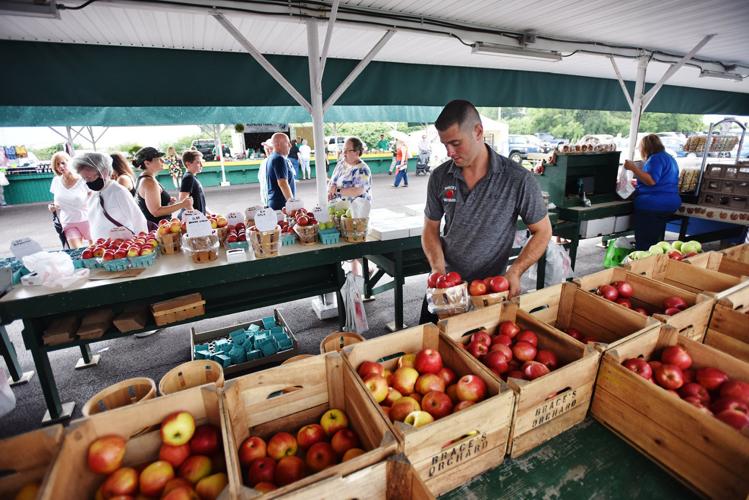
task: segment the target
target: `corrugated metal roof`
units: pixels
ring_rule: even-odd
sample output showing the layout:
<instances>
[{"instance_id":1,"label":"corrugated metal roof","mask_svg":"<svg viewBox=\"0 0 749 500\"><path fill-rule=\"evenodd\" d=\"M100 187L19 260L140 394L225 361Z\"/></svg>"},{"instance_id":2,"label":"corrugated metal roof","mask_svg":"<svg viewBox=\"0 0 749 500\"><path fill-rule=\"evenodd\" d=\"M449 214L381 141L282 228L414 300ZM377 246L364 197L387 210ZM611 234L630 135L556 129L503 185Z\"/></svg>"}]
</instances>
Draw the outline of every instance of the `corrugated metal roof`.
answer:
<instances>
[{"instance_id":1,"label":"corrugated metal roof","mask_svg":"<svg viewBox=\"0 0 749 500\"><path fill-rule=\"evenodd\" d=\"M453 23L463 23L493 30L517 32L533 30L547 38L588 41L653 49L680 54L686 53L707 34L717 34L699 53L697 57L749 65L749 11L746 0L663 0L659 2L648 0L587 0L508 0L500 2L488 0L435 0L426 2L413 0L350 0L341 2L342 7L359 7L389 12L393 15L421 16ZM62 10L60 20L0 15L0 39L242 52L240 45L206 12L161 6L155 9L143 4L108 2L101 0L77 11ZM400 30L375 58L381 61L514 69L610 78L616 78L610 64L604 57L576 53L560 62L526 60L503 56L471 54L471 49L452 37ZM269 54L307 55L306 23L297 19L226 12L226 16L261 52ZM336 25L329 54L337 58L361 59L384 33L384 29L340 23ZM749 93L749 79L739 82L699 77L699 69L684 66L667 84ZM632 59L617 58L623 77L631 81L635 78L636 64ZM656 82L669 65L653 61L649 67L647 81ZM320 39L324 39L325 24L319 25ZM61 1L76 6L75 0Z\"/></svg>"}]
</instances>

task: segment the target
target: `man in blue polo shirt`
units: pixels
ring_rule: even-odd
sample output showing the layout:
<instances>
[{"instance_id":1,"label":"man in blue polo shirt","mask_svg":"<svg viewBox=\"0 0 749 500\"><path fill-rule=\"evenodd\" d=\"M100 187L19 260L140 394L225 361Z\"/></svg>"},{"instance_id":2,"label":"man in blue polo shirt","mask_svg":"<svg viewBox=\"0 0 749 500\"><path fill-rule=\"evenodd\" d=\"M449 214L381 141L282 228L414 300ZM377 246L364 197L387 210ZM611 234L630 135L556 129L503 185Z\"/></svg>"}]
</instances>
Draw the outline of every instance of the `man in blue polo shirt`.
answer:
<instances>
[{"instance_id":1,"label":"man in blue polo shirt","mask_svg":"<svg viewBox=\"0 0 749 500\"><path fill-rule=\"evenodd\" d=\"M266 179L268 190L268 206L275 210L279 210L285 207L287 200L294 198L295 192L294 171L287 157L291 146L288 136L284 133L275 133L271 138L274 151L267 160L266 167Z\"/></svg>"},{"instance_id":2,"label":"man in blue polo shirt","mask_svg":"<svg viewBox=\"0 0 749 500\"><path fill-rule=\"evenodd\" d=\"M422 244L432 271L441 273L456 271L467 281L504 274L510 284L510 297L520 294L520 276L544 254L552 233L552 229L538 183L530 172L516 163L499 155L484 142L483 127L477 110L469 101L456 100L447 104L435 122L440 139L445 146L450 159L435 169L429 179ZM526 224L532 236L510 268L505 270L512 249L518 216ZM420 322L428 322L435 318L427 312L425 300ZM440 234L441 219L445 218L444 232Z\"/></svg>"}]
</instances>

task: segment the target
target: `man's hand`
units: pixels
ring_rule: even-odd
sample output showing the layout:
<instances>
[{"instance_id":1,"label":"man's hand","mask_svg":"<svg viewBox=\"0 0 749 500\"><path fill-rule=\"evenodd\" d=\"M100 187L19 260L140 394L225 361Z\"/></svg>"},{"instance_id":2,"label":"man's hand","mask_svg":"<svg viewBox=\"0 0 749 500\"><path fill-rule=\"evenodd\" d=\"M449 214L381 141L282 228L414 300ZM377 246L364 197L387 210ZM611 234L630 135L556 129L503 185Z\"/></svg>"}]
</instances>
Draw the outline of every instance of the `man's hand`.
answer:
<instances>
[{"instance_id":1,"label":"man's hand","mask_svg":"<svg viewBox=\"0 0 749 500\"><path fill-rule=\"evenodd\" d=\"M520 276L517 272L514 272L511 267L505 274L505 278L508 280L510 285L508 298L512 298L517 296L521 293Z\"/></svg>"}]
</instances>

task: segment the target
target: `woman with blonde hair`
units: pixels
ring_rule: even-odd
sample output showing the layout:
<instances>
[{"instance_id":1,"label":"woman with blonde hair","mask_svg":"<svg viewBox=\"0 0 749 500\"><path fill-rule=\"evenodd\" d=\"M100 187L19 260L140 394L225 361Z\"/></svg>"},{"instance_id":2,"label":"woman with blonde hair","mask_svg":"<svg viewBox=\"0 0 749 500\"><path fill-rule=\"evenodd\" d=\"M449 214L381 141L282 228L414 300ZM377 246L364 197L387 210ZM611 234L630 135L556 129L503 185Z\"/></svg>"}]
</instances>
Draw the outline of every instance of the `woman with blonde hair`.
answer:
<instances>
[{"instance_id":1,"label":"woman with blonde hair","mask_svg":"<svg viewBox=\"0 0 749 500\"><path fill-rule=\"evenodd\" d=\"M164 162L169 169L171 177L175 188L179 189L181 185L183 173L183 167L181 159L177 156L176 149L172 146L168 146L166 154L164 158Z\"/></svg>"},{"instance_id":2,"label":"woman with blonde hair","mask_svg":"<svg viewBox=\"0 0 749 500\"><path fill-rule=\"evenodd\" d=\"M56 152L51 159L51 168L55 175L50 188L54 201L48 207L51 212L56 214L60 221L63 233L70 248L78 248L86 245L91 239L87 208L87 200L89 193L85 182L78 174L68 167L70 163L70 157L64 152Z\"/></svg>"},{"instance_id":3,"label":"woman with blonde hair","mask_svg":"<svg viewBox=\"0 0 749 500\"><path fill-rule=\"evenodd\" d=\"M111 155L112 161L112 180L116 181L124 187L134 196L136 191L135 188L135 177L134 173L125 157L122 153L115 153Z\"/></svg>"}]
</instances>

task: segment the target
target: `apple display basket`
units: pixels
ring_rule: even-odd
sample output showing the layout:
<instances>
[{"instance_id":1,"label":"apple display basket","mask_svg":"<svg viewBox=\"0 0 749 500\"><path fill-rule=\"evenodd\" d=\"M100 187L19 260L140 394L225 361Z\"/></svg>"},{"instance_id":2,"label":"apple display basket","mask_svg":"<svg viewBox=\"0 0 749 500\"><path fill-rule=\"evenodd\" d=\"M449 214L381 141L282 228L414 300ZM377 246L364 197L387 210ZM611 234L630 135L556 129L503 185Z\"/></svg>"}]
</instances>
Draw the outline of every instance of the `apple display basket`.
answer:
<instances>
[{"instance_id":1,"label":"apple display basket","mask_svg":"<svg viewBox=\"0 0 749 500\"><path fill-rule=\"evenodd\" d=\"M368 218L350 218L345 216L340 218L340 228L341 236L345 241L352 242L362 242L366 240L368 229Z\"/></svg>"},{"instance_id":2,"label":"apple display basket","mask_svg":"<svg viewBox=\"0 0 749 500\"><path fill-rule=\"evenodd\" d=\"M183 236L183 248L191 257L193 263L202 263L214 261L218 258L219 240L217 233L205 236L191 237Z\"/></svg>"},{"instance_id":3,"label":"apple display basket","mask_svg":"<svg viewBox=\"0 0 749 500\"><path fill-rule=\"evenodd\" d=\"M123 271L129 268L129 258L122 258L120 259L106 260L102 260L101 265L106 271L113 272Z\"/></svg>"},{"instance_id":4,"label":"apple display basket","mask_svg":"<svg viewBox=\"0 0 749 500\"><path fill-rule=\"evenodd\" d=\"M426 294L428 310L442 318L466 312L470 309L470 301L467 283L463 282L462 284L447 288L427 288Z\"/></svg>"},{"instance_id":5,"label":"apple display basket","mask_svg":"<svg viewBox=\"0 0 749 500\"><path fill-rule=\"evenodd\" d=\"M143 377L137 377L121 381L106 388L97 393L85 403L82 409L82 413L84 417L138 403L144 400L152 399L156 397L156 384L151 378Z\"/></svg>"},{"instance_id":6,"label":"apple display basket","mask_svg":"<svg viewBox=\"0 0 749 500\"><path fill-rule=\"evenodd\" d=\"M355 332L336 331L331 333L322 340L320 344L320 351L322 355L329 352L339 352L346 346L362 342L366 340L363 336Z\"/></svg>"},{"instance_id":7,"label":"apple display basket","mask_svg":"<svg viewBox=\"0 0 749 500\"><path fill-rule=\"evenodd\" d=\"M215 228L215 230L221 244L223 244L226 239L228 235L228 226L222 226L224 227L219 227Z\"/></svg>"},{"instance_id":8,"label":"apple display basket","mask_svg":"<svg viewBox=\"0 0 749 500\"><path fill-rule=\"evenodd\" d=\"M276 226L273 230L263 232L251 229L249 232L249 238L256 258L264 258L276 256L278 255L281 241L281 231L280 226Z\"/></svg>"},{"instance_id":9,"label":"apple display basket","mask_svg":"<svg viewBox=\"0 0 749 500\"><path fill-rule=\"evenodd\" d=\"M297 235L301 244L306 245L312 245L318 243L318 236L319 228L318 224L315 224L306 226L302 226L296 223L293 227L294 231Z\"/></svg>"},{"instance_id":10,"label":"apple display basket","mask_svg":"<svg viewBox=\"0 0 749 500\"><path fill-rule=\"evenodd\" d=\"M502 292L492 293L470 297L471 302L475 308L482 308L506 301L510 293L506 291Z\"/></svg>"},{"instance_id":11,"label":"apple display basket","mask_svg":"<svg viewBox=\"0 0 749 500\"><path fill-rule=\"evenodd\" d=\"M268 493L263 498L332 498L351 496L352 492L337 491L329 495L305 494L305 488L317 486L335 478L348 475L380 462L397 451L397 443L384 417L369 402L366 388L354 380L355 375L348 369L339 353L331 353L311 357L226 381L223 390L223 402L228 430L225 445L228 452L234 454L227 463L231 498L251 498L258 493L243 482L243 473L247 468L240 465L237 454L240 444L250 436L258 436L267 442L270 437L281 431L295 433L306 424L319 423L323 414L330 409L340 409L348 416L349 426L359 437L364 454L332 466ZM356 493L371 499L369 488Z\"/></svg>"},{"instance_id":12,"label":"apple display basket","mask_svg":"<svg viewBox=\"0 0 749 500\"><path fill-rule=\"evenodd\" d=\"M90 269L101 268L102 266L99 258L92 258L88 259L82 259L81 261L84 268Z\"/></svg>"},{"instance_id":13,"label":"apple display basket","mask_svg":"<svg viewBox=\"0 0 749 500\"><path fill-rule=\"evenodd\" d=\"M158 249L154 249L154 251L149 254L133 257L128 257L131 267L136 268L146 268L152 266L155 262L158 255Z\"/></svg>"},{"instance_id":14,"label":"apple display basket","mask_svg":"<svg viewBox=\"0 0 749 500\"><path fill-rule=\"evenodd\" d=\"M320 230L319 233L320 240L322 244L327 245L336 244L340 242L340 233L336 228L330 229Z\"/></svg>"},{"instance_id":15,"label":"apple display basket","mask_svg":"<svg viewBox=\"0 0 749 500\"><path fill-rule=\"evenodd\" d=\"M181 233L168 232L164 234L159 234L158 237L159 245L161 253L169 255L178 253L181 251L182 235Z\"/></svg>"},{"instance_id":16,"label":"apple display basket","mask_svg":"<svg viewBox=\"0 0 749 500\"><path fill-rule=\"evenodd\" d=\"M166 373L161 379L158 386L160 395L174 394L173 393L210 383L214 383L219 387L223 387L224 379L223 368L216 361L207 360L195 360L180 364Z\"/></svg>"},{"instance_id":17,"label":"apple display basket","mask_svg":"<svg viewBox=\"0 0 749 500\"><path fill-rule=\"evenodd\" d=\"M21 488L28 484L33 482L40 485L40 493L45 489L47 482L47 477L59 452L64 435L64 428L59 424L33 431L0 440L0 470L3 470L3 474L0 478L0 498L7 499L14 498Z\"/></svg>"}]
</instances>

